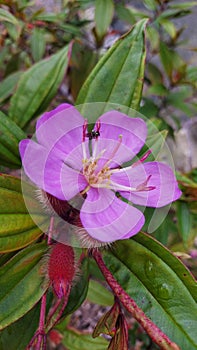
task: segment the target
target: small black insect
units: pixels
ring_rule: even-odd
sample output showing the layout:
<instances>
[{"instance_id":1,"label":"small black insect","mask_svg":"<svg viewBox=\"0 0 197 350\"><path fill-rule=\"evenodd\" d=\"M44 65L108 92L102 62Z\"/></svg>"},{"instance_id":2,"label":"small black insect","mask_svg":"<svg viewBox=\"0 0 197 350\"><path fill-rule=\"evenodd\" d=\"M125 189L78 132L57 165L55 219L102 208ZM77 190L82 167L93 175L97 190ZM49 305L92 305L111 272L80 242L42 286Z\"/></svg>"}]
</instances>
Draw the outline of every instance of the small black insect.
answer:
<instances>
[{"instance_id":1,"label":"small black insect","mask_svg":"<svg viewBox=\"0 0 197 350\"><path fill-rule=\"evenodd\" d=\"M100 134L99 130L94 131L96 130L92 130L92 131L87 133L86 136L87 138L88 136L89 140L96 139L100 136Z\"/></svg>"}]
</instances>

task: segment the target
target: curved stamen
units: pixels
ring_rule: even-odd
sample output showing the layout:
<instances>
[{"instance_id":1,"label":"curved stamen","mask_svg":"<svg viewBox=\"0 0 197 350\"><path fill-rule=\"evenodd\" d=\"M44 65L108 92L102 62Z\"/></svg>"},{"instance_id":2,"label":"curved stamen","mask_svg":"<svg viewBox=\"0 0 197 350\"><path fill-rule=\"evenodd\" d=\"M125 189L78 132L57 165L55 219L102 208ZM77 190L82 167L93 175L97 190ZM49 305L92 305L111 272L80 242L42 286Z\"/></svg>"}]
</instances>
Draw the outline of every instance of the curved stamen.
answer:
<instances>
[{"instance_id":1,"label":"curved stamen","mask_svg":"<svg viewBox=\"0 0 197 350\"><path fill-rule=\"evenodd\" d=\"M122 142L122 135L119 135L119 138L118 143L115 147L108 160L104 163L103 168L109 167L108 166L113 160L113 158L119 149Z\"/></svg>"}]
</instances>

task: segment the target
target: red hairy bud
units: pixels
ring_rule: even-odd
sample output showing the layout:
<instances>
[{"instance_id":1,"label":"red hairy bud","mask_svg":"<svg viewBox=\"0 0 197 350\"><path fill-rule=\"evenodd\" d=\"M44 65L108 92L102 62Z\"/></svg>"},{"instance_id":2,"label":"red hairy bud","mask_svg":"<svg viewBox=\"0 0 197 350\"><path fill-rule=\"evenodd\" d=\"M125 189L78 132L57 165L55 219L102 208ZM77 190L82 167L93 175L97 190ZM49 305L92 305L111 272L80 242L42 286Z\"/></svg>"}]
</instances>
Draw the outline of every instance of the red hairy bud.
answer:
<instances>
[{"instance_id":1,"label":"red hairy bud","mask_svg":"<svg viewBox=\"0 0 197 350\"><path fill-rule=\"evenodd\" d=\"M75 260L74 251L72 247L61 243L57 243L52 246L50 254L48 269L48 273L50 282L55 293L59 299L65 296L69 292L73 279L75 275Z\"/></svg>"}]
</instances>

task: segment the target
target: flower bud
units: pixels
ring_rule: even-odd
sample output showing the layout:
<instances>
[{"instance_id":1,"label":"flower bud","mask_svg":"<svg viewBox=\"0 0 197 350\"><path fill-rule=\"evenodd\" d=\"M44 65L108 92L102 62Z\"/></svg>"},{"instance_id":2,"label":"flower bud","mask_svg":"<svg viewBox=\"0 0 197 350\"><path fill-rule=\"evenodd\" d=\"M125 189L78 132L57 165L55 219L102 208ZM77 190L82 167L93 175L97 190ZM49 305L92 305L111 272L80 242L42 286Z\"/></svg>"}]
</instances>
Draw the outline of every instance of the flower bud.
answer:
<instances>
[{"instance_id":1,"label":"flower bud","mask_svg":"<svg viewBox=\"0 0 197 350\"><path fill-rule=\"evenodd\" d=\"M68 294L74 278L76 273L75 258L74 251L72 247L61 243L55 243L50 250L50 254L48 266L48 274L51 286L52 286L53 290L58 298L60 299Z\"/></svg>"}]
</instances>

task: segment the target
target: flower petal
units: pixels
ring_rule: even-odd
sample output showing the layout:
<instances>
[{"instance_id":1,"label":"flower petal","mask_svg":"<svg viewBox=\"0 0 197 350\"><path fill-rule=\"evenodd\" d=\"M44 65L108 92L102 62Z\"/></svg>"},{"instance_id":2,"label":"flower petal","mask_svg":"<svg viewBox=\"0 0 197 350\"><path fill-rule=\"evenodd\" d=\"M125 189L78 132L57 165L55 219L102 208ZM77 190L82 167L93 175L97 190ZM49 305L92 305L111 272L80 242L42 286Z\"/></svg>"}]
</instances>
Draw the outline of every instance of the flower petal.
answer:
<instances>
[{"instance_id":1,"label":"flower petal","mask_svg":"<svg viewBox=\"0 0 197 350\"><path fill-rule=\"evenodd\" d=\"M45 146L49 149L52 148L56 148L59 153L59 157L66 155L76 147L82 142L83 132L84 119L81 115L76 108L68 104L63 104L53 110L45 113L38 119L36 127L36 137L39 143Z\"/></svg>"},{"instance_id":2,"label":"flower petal","mask_svg":"<svg viewBox=\"0 0 197 350\"><path fill-rule=\"evenodd\" d=\"M112 140L111 145L113 141L117 142L121 136L121 145L125 147L123 152L117 152L113 160L119 164L131 160L140 150L144 144L146 139L147 133L147 128L146 124L142 119L138 118L131 118L126 115L115 110L108 112L104 114L99 118L100 122L100 135L98 139L98 153L105 149L106 149L105 158L110 157L112 150L112 146L109 147L109 140ZM93 140L93 144L97 141Z\"/></svg>"},{"instance_id":3,"label":"flower petal","mask_svg":"<svg viewBox=\"0 0 197 350\"><path fill-rule=\"evenodd\" d=\"M86 185L83 175L76 171L70 168L60 159L56 157L56 152L53 152L53 150L48 150L44 147L31 140L22 140L19 146L20 152L22 159L24 170L27 176L40 188L58 198L64 200L68 200L84 189Z\"/></svg>"},{"instance_id":4,"label":"flower petal","mask_svg":"<svg viewBox=\"0 0 197 350\"><path fill-rule=\"evenodd\" d=\"M97 189L91 188L88 192L84 203L80 212L80 218L83 225L85 229L86 229L90 236L102 242L112 242L121 239L125 239L130 237L134 235L139 232L142 227L144 223L144 217L142 213L137 209L129 204L122 201L115 196L114 192L107 189Z\"/></svg>"},{"instance_id":5,"label":"flower petal","mask_svg":"<svg viewBox=\"0 0 197 350\"><path fill-rule=\"evenodd\" d=\"M139 188L148 179L147 187L152 187L155 189L147 190L140 190L136 192L130 192L120 191L121 195L131 201L135 204L152 207L161 207L166 205L176 200L181 196L181 192L179 188L175 177L171 168L165 164L158 162L148 162L125 168L120 170L120 172L115 173L111 176L111 180L116 183L126 186L134 188Z\"/></svg>"}]
</instances>

